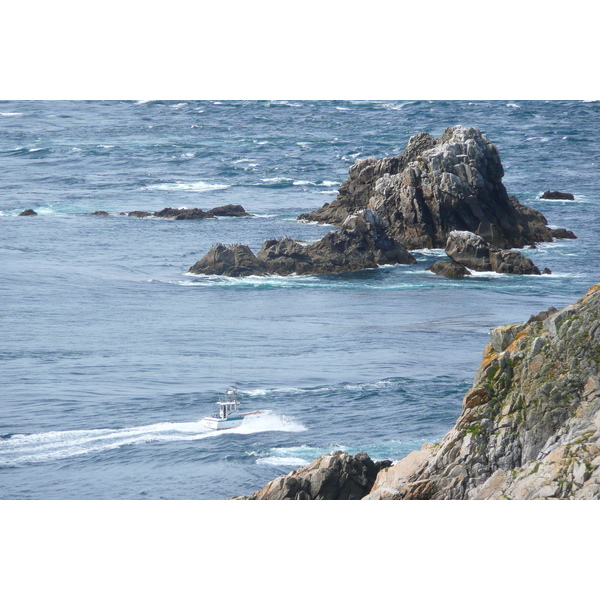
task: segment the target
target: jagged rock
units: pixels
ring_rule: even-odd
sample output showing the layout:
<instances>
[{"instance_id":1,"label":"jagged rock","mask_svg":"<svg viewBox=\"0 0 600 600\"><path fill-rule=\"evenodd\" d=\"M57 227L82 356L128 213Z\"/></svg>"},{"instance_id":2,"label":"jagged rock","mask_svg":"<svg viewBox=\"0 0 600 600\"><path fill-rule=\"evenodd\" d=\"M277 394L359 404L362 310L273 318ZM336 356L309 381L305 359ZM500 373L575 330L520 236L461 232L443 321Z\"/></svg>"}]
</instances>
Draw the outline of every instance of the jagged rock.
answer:
<instances>
[{"instance_id":1,"label":"jagged rock","mask_svg":"<svg viewBox=\"0 0 600 600\"><path fill-rule=\"evenodd\" d=\"M17 216L36 216L39 214L36 212L32 209L26 209Z\"/></svg>"},{"instance_id":2,"label":"jagged rock","mask_svg":"<svg viewBox=\"0 0 600 600\"><path fill-rule=\"evenodd\" d=\"M574 195L570 193L565 193L557 191L552 191L548 190L542 194L541 199L556 199L575 200Z\"/></svg>"},{"instance_id":3,"label":"jagged rock","mask_svg":"<svg viewBox=\"0 0 600 600\"><path fill-rule=\"evenodd\" d=\"M370 208L381 216L388 235L409 249L428 247L444 247L449 233L454 230L466 230L476 233L489 243L500 248L520 247L538 241L553 241L545 218L540 212L523 205L514 197L509 197L501 181L504 173L497 148L479 130L469 127L458 126L447 129L440 138L434 138L427 133L412 137L400 156L378 160L374 158L357 161L349 170L349 178L341 186L336 200L311 213L302 214L297 218L340 225L347 216L361 209Z\"/></svg>"},{"instance_id":4,"label":"jagged rock","mask_svg":"<svg viewBox=\"0 0 600 600\"><path fill-rule=\"evenodd\" d=\"M97 210L99 211L95 211L90 215L97 216L109 216L109 213L105 211L101 210Z\"/></svg>"},{"instance_id":5,"label":"jagged rock","mask_svg":"<svg viewBox=\"0 0 600 600\"><path fill-rule=\"evenodd\" d=\"M446 254L453 260L472 270L481 271L494 271L499 273L516 274L540 274L539 268L528 258L524 256L519 252L499 249L489 245L482 237L468 231L454 231L449 233L445 250Z\"/></svg>"},{"instance_id":6,"label":"jagged rock","mask_svg":"<svg viewBox=\"0 0 600 600\"><path fill-rule=\"evenodd\" d=\"M202 259L194 264L189 270L190 273L199 274L216 274L234 277L253 275L267 275L265 264L255 256L248 246L240 244L229 246L225 246L221 244L215 244Z\"/></svg>"},{"instance_id":7,"label":"jagged rock","mask_svg":"<svg viewBox=\"0 0 600 600\"><path fill-rule=\"evenodd\" d=\"M223 206L217 207L209 210L208 213L216 217L228 216L235 217L252 217L251 213L247 213L243 206L239 205L228 204Z\"/></svg>"},{"instance_id":8,"label":"jagged rock","mask_svg":"<svg viewBox=\"0 0 600 600\"><path fill-rule=\"evenodd\" d=\"M450 261L446 260L437 261L425 269L431 271L437 275L441 275L450 278L463 278L470 275L470 271L466 267L451 259Z\"/></svg>"},{"instance_id":9,"label":"jagged rock","mask_svg":"<svg viewBox=\"0 0 600 600\"><path fill-rule=\"evenodd\" d=\"M126 214L131 217L141 218L145 218L152 215L152 213L145 211L132 211Z\"/></svg>"},{"instance_id":10,"label":"jagged rock","mask_svg":"<svg viewBox=\"0 0 600 600\"><path fill-rule=\"evenodd\" d=\"M377 483L367 498L387 497L407 499L483 499L600 498L600 284L591 288L580 301L559 311L548 310L526 324L504 327L494 331L471 388L463 399L463 410L454 427L415 467L413 463L406 477L395 482L392 494L376 494ZM393 468L403 469L400 460Z\"/></svg>"},{"instance_id":11,"label":"jagged rock","mask_svg":"<svg viewBox=\"0 0 600 600\"><path fill-rule=\"evenodd\" d=\"M341 451L337 451L320 457L311 463L286 475L282 475L269 483L260 491L248 496L238 497L232 499L265 500L288 500L299 499L322 500L358 500L367 494L373 485L379 471L391 465L391 461L373 462L367 454L363 452L351 455Z\"/></svg>"},{"instance_id":12,"label":"jagged rock","mask_svg":"<svg viewBox=\"0 0 600 600\"><path fill-rule=\"evenodd\" d=\"M347 218L341 229L327 233L322 240L306 246L287 237L282 240L267 240L256 256L244 245L245 268L241 270L236 268L232 269L230 255L225 253L226 246L219 245L212 248L207 256L193 266L189 272L198 273L237 276L274 274L280 275L301 274L319 274L349 272L361 269L376 268L382 264L413 264L417 260L397 242L387 236L377 215L370 211L364 211Z\"/></svg>"}]
</instances>

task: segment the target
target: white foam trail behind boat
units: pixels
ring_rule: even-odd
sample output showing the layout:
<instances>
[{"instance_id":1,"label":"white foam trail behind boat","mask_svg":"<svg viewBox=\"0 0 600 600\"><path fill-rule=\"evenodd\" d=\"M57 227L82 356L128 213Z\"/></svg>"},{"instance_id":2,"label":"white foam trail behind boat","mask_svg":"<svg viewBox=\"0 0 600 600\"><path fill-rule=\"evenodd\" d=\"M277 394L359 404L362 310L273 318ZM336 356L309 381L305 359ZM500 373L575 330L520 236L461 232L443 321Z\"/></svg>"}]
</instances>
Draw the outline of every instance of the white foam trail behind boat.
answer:
<instances>
[{"instance_id":1,"label":"white foam trail behind boat","mask_svg":"<svg viewBox=\"0 0 600 600\"><path fill-rule=\"evenodd\" d=\"M58 431L34 434L16 434L9 438L0 440L0 467L15 466L29 463L50 461L106 451L129 445L136 445L155 442L162 443L200 440L204 438L227 434L249 434L267 431L287 431L291 432L304 431L305 427L283 415L271 414L246 418L241 426L232 430L209 431L199 422L159 423L150 425L117 429L105 429Z\"/></svg>"}]
</instances>

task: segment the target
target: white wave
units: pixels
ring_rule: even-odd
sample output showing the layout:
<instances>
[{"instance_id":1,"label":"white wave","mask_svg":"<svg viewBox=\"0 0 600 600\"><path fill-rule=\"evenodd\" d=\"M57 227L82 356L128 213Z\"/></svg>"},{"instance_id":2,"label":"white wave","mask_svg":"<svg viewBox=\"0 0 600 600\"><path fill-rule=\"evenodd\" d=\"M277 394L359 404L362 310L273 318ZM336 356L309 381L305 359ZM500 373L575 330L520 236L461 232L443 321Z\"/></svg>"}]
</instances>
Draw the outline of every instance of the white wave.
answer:
<instances>
[{"instance_id":1,"label":"white wave","mask_svg":"<svg viewBox=\"0 0 600 600\"><path fill-rule=\"evenodd\" d=\"M118 429L105 429L56 431L34 434L20 434L0 441L0 466L13 466L35 462L44 462L69 458L108 451L127 446L133 446L148 443L162 443L200 440L204 438L230 434L246 435L260 432L274 431L298 432L307 430L302 424L286 416L270 414L246 418L240 427L227 430L215 431L205 428L200 421L188 422L169 422Z\"/></svg>"},{"instance_id":2,"label":"white wave","mask_svg":"<svg viewBox=\"0 0 600 600\"><path fill-rule=\"evenodd\" d=\"M180 103L169 105L169 106L173 108L179 108L187 105L187 103L186 102L182 102Z\"/></svg>"},{"instance_id":3,"label":"white wave","mask_svg":"<svg viewBox=\"0 0 600 600\"><path fill-rule=\"evenodd\" d=\"M225 184L213 184L202 181L190 182L179 182L153 184L140 189L143 191L150 191L154 190L161 191L181 191L204 192L227 189L232 186Z\"/></svg>"},{"instance_id":4,"label":"white wave","mask_svg":"<svg viewBox=\"0 0 600 600\"><path fill-rule=\"evenodd\" d=\"M12 112L5 112L7 113L0 112L0 116L22 116L26 113Z\"/></svg>"},{"instance_id":5,"label":"white wave","mask_svg":"<svg viewBox=\"0 0 600 600\"><path fill-rule=\"evenodd\" d=\"M339 186L340 184L339 182L331 181L326 181L328 180L314 182L306 180L293 181L293 185L300 186L298 185L311 186L328 187Z\"/></svg>"},{"instance_id":6,"label":"white wave","mask_svg":"<svg viewBox=\"0 0 600 600\"><path fill-rule=\"evenodd\" d=\"M266 464L268 465L279 466L300 467L309 464L309 461L301 458L291 457L286 457L268 456L256 460L256 464Z\"/></svg>"},{"instance_id":7,"label":"white wave","mask_svg":"<svg viewBox=\"0 0 600 600\"><path fill-rule=\"evenodd\" d=\"M271 144L271 142L264 140L252 140L253 142L254 143L258 145L267 145Z\"/></svg>"},{"instance_id":8,"label":"white wave","mask_svg":"<svg viewBox=\"0 0 600 600\"><path fill-rule=\"evenodd\" d=\"M196 155L196 153L194 152L188 152L180 155L181 158L194 158Z\"/></svg>"},{"instance_id":9,"label":"white wave","mask_svg":"<svg viewBox=\"0 0 600 600\"><path fill-rule=\"evenodd\" d=\"M107 149L114 148L114 145L99 145L99 147Z\"/></svg>"},{"instance_id":10,"label":"white wave","mask_svg":"<svg viewBox=\"0 0 600 600\"><path fill-rule=\"evenodd\" d=\"M147 104L155 101L153 100L139 100L135 102L135 105L142 105Z\"/></svg>"},{"instance_id":11,"label":"white wave","mask_svg":"<svg viewBox=\"0 0 600 600\"><path fill-rule=\"evenodd\" d=\"M505 105L508 107L515 108L520 108L521 106L515 103L509 103Z\"/></svg>"},{"instance_id":12,"label":"white wave","mask_svg":"<svg viewBox=\"0 0 600 600\"><path fill-rule=\"evenodd\" d=\"M352 109L345 107L334 107L338 110L343 111L349 111Z\"/></svg>"},{"instance_id":13,"label":"white wave","mask_svg":"<svg viewBox=\"0 0 600 600\"><path fill-rule=\"evenodd\" d=\"M404 107L409 106L416 103L413 101L409 101L411 102L395 103L386 103L382 104L382 107L386 109L393 110L402 110Z\"/></svg>"}]
</instances>

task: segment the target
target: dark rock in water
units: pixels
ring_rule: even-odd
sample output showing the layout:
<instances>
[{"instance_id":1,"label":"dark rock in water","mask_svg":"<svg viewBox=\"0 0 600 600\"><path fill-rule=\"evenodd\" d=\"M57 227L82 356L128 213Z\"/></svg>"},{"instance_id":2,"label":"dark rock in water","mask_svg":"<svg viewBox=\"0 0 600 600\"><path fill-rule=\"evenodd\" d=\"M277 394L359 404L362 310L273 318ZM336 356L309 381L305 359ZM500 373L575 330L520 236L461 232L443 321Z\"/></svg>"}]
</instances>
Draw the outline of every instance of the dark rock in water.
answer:
<instances>
[{"instance_id":1,"label":"dark rock in water","mask_svg":"<svg viewBox=\"0 0 600 600\"><path fill-rule=\"evenodd\" d=\"M293 273L299 274L304 274L311 271L313 266L311 257L305 247L296 241L288 237L286 237L281 240L266 240L256 256L266 264L270 274L289 275Z\"/></svg>"},{"instance_id":2,"label":"dark rock in water","mask_svg":"<svg viewBox=\"0 0 600 600\"><path fill-rule=\"evenodd\" d=\"M542 194L541 199L554 199L575 200L574 195L570 193L565 193L557 191L552 191L548 190Z\"/></svg>"},{"instance_id":3,"label":"dark rock in water","mask_svg":"<svg viewBox=\"0 0 600 600\"><path fill-rule=\"evenodd\" d=\"M185 209L187 208L177 209L168 207L153 213L154 217L177 220L202 219L215 218L211 213L203 211L202 209L197 208Z\"/></svg>"},{"instance_id":4,"label":"dark rock in water","mask_svg":"<svg viewBox=\"0 0 600 600\"><path fill-rule=\"evenodd\" d=\"M451 259L452 260L441 260L436 262L425 269L431 271L437 275L439 275L454 279L463 278L470 275L469 271L466 267Z\"/></svg>"},{"instance_id":5,"label":"dark rock in water","mask_svg":"<svg viewBox=\"0 0 600 600\"><path fill-rule=\"evenodd\" d=\"M551 229L551 234L554 238L559 239L577 239L577 237L572 231L562 228L558 228L556 229Z\"/></svg>"},{"instance_id":6,"label":"dark rock in water","mask_svg":"<svg viewBox=\"0 0 600 600\"><path fill-rule=\"evenodd\" d=\"M541 274L545 274L548 275L552 274L552 271L548 268L544 268Z\"/></svg>"},{"instance_id":7,"label":"dark rock in water","mask_svg":"<svg viewBox=\"0 0 600 600\"><path fill-rule=\"evenodd\" d=\"M126 214L131 217L141 218L145 218L148 217L152 215L152 213L145 211L132 211Z\"/></svg>"},{"instance_id":8,"label":"dark rock in water","mask_svg":"<svg viewBox=\"0 0 600 600\"><path fill-rule=\"evenodd\" d=\"M244 256L246 261L244 269L231 268L231 257L226 252L226 247L221 245L213 247L205 257L191 268L189 272L220 275L237 276L275 274L279 275L340 273L369 268L376 268L382 264L412 264L417 261L402 245L387 236L377 215L367 210L348 218L339 230L330 232L317 242L304 246L288 237L280 240L266 240L256 257L245 245Z\"/></svg>"},{"instance_id":9,"label":"dark rock in water","mask_svg":"<svg viewBox=\"0 0 600 600\"><path fill-rule=\"evenodd\" d=\"M492 270L498 273L517 274L530 274L541 275L540 269L534 264L532 260L517 251L497 249L492 248L490 252L490 257Z\"/></svg>"},{"instance_id":10,"label":"dark rock in water","mask_svg":"<svg viewBox=\"0 0 600 600\"><path fill-rule=\"evenodd\" d=\"M322 456L311 463L288 474L279 477L269 483L261 490L249 496L233 498L239 500L359 500L369 493L380 470L391 466L391 461L374 462L366 453L362 452L352 455L339 451Z\"/></svg>"},{"instance_id":11,"label":"dark rock in water","mask_svg":"<svg viewBox=\"0 0 600 600\"><path fill-rule=\"evenodd\" d=\"M36 216L39 214L36 212L32 209L26 209L17 216Z\"/></svg>"},{"instance_id":12,"label":"dark rock in water","mask_svg":"<svg viewBox=\"0 0 600 600\"><path fill-rule=\"evenodd\" d=\"M91 213L91 215L96 216L109 216L109 213L105 211L101 210Z\"/></svg>"},{"instance_id":13,"label":"dark rock in water","mask_svg":"<svg viewBox=\"0 0 600 600\"><path fill-rule=\"evenodd\" d=\"M428 134L421 134L410 139L404 152L397 157L380 159L371 158L356 162L349 170L349 179L341 185L336 200L311 213L302 214L298 218L322 223L341 224L348 215L366 207L381 215L388 236L403 244L407 248L444 247L449 233L454 230L467 230L478 234L487 242L500 248L521 247L534 241L552 241L545 217L540 212L523 205L514 197L509 197L501 180L504 173L497 148L476 128L457 126L447 129L440 138L434 138Z\"/></svg>"},{"instance_id":14,"label":"dark rock in water","mask_svg":"<svg viewBox=\"0 0 600 600\"><path fill-rule=\"evenodd\" d=\"M449 234L445 251L450 258L472 270L481 271L494 271L499 273L516 274L540 274L539 268L528 258L524 256L519 252L495 248L486 243L481 236L467 231L454 231Z\"/></svg>"},{"instance_id":15,"label":"dark rock in water","mask_svg":"<svg viewBox=\"0 0 600 600\"><path fill-rule=\"evenodd\" d=\"M223 275L233 277L239 277L253 275L268 275L265 264L256 257L248 246L240 244L229 246L225 246L222 244L217 244L211 248L207 254L199 261L194 264L189 270L190 273L199 274L212 274Z\"/></svg>"},{"instance_id":16,"label":"dark rock in water","mask_svg":"<svg viewBox=\"0 0 600 600\"><path fill-rule=\"evenodd\" d=\"M228 216L233 217L252 217L251 213L247 213L243 206L239 205L228 204L223 206L217 207L209 210L208 213L216 217Z\"/></svg>"}]
</instances>

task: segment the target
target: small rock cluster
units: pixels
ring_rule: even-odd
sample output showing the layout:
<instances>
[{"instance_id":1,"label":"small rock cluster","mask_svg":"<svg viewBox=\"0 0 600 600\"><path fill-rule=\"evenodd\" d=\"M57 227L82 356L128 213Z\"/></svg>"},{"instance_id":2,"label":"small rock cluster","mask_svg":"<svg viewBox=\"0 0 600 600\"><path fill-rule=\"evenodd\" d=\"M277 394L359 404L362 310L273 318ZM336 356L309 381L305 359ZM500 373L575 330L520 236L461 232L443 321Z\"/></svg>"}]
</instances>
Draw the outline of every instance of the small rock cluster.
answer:
<instances>
[{"instance_id":1,"label":"small rock cluster","mask_svg":"<svg viewBox=\"0 0 600 600\"><path fill-rule=\"evenodd\" d=\"M417 261L402 245L388 237L378 216L371 211L365 210L346 219L340 229L326 234L323 239L309 245L304 245L290 238L265 241L260 251L255 256L248 246L239 244L231 246L219 244L212 247L206 255L189 269L189 273L211 275L223 275L235 277L254 275L291 275L320 274L346 272L369 268L375 268L383 264L412 264Z\"/></svg>"},{"instance_id":2,"label":"small rock cluster","mask_svg":"<svg viewBox=\"0 0 600 600\"><path fill-rule=\"evenodd\" d=\"M152 212L144 211L132 211L127 213L121 212L120 215L140 218L153 217L174 220L207 219L211 219L224 216L235 217L249 217L254 216L249 213L240 205L227 205L218 207L205 211L199 208L175 208L167 207L159 211ZM90 214L97 216L110 216L108 212L100 210Z\"/></svg>"}]
</instances>

